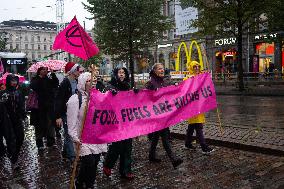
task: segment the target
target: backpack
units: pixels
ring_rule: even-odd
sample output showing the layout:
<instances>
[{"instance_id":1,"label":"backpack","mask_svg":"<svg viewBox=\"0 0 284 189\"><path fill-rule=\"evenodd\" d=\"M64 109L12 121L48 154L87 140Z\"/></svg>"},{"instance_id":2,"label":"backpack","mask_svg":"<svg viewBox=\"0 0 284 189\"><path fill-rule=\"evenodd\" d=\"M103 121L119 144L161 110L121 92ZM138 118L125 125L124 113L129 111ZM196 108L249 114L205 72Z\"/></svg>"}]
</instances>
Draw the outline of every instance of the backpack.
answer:
<instances>
[{"instance_id":1,"label":"backpack","mask_svg":"<svg viewBox=\"0 0 284 189\"><path fill-rule=\"evenodd\" d=\"M26 102L26 108L27 110L38 109L38 96L36 92L35 91L31 91L28 96L28 98Z\"/></svg>"}]
</instances>

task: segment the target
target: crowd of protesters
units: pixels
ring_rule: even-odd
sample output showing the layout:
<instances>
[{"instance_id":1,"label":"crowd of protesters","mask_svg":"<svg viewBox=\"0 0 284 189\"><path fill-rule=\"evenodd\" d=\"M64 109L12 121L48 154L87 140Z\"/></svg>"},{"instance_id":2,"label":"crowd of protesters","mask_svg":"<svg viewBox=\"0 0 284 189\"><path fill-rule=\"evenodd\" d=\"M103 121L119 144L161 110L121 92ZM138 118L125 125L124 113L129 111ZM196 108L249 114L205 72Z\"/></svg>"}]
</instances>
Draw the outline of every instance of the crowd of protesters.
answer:
<instances>
[{"instance_id":1,"label":"crowd of protesters","mask_svg":"<svg viewBox=\"0 0 284 189\"><path fill-rule=\"evenodd\" d=\"M92 69L93 75L89 72L84 72L83 68L78 64L72 62L68 62L65 67L66 76L60 84L53 70L49 73L47 67L42 67L38 69L36 75L31 81L30 89L37 94L38 105L36 109L30 109L30 124L34 126L36 145L39 151L55 145L55 139L56 135L60 136L60 132L64 132L64 143L61 156L72 163L75 161L77 147L80 146L80 150L79 154L80 158L79 171L75 182L76 188L93 188L96 176L96 170L102 154L104 153L103 172L106 176L110 176L118 158L119 160L119 171L121 178L129 180L135 178L131 168L132 162L132 138L107 144L89 144L81 143L80 136L80 129L90 89L95 88L102 92L110 91L114 96L121 91L134 90L135 94L139 93L139 89L131 89L130 84L129 72L126 68L120 67L113 70L112 76L110 82L105 83L98 79L99 71L99 67L95 65ZM24 97L18 88L19 84L19 78L13 74L7 75L6 84L1 84L0 103L0 125L1 129L0 140L0 156L6 155L10 158L13 170L17 168L18 159L24 139L24 121L26 114ZM156 152L156 148L161 136L163 146L174 168L182 164L183 160L178 157L171 146L170 139L170 131L168 127L159 131L154 132L148 135L149 143L149 161L152 163L159 163L164 160L157 157ZM204 114L201 114L188 120L188 127L185 142L185 146L189 149L195 149L192 143L192 136L195 129L203 153L209 153L213 151L206 143L204 138L202 129L205 122ZM152 68L149 81L145 85L145 89L153 90L173 84L166 73L162 63L155 63ZM195 61L191 61L187 67L193 76L201 73L200 64ZM63 131L59 130L63 127ZM6 145L4 145L4 137Z\"/></svg>"}]
</instances>

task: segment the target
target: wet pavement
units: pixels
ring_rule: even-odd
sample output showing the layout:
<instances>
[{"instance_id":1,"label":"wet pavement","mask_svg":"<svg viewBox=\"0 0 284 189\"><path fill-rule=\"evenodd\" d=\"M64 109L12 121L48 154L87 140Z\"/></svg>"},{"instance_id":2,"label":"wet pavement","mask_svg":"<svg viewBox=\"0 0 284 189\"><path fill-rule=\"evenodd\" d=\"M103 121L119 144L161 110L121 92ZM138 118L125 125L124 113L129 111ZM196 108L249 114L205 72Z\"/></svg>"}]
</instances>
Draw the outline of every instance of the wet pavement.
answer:
<instances>
[{"instance_id":1,"label":"wet pavement","mask_svg":"<svg viewBox=\"0 0 284 189\"><path fill-rule=\"evenodd\" d=\"M173 148L178 156L184 160L184 164L177 169L173 169L163 149L159 146L158 151L159 157L164 160L159 164L150 164L147 158L149 143L146 137L139 137L134 140L133 155L133 171L136 177L133 181L129 181L121 180L117 169L114 169L113 174L109 179L102 174L102 168L103 156L99 165L96 186L96 188L129 188L158 189L185 188L210 188L214 189L225 188L265 188L269 189L284 188L284 156L278 156L268 155L219 146L211 146L217 150L210 155L202 155L200 147L195 151L185 149L183 140L172 138ZM216 111L212 111L206 115L207 121L205 128L205 135L207 139L212 139L221 141L229 141L239 144L244 144L269 148L273 148L284 151L283 147L284 127L284 97L265 97L229 96L218 96L219 109L221 113L222 127L224 131L222 135L218 125ZM20 158L20 169L16 171L11 170L10 161L5 157L0 159L0 189L12 188L17 189L65 189L69 187L70 173L70 164L61 158L62 139L57 139L55 147L47 148L42 152L38 153L35 143L34 134L34 130L32 126L26 126L26 136ZM185 133L186 123L182 123L172 128L172 132Z\"/></svg>"},{"instance_id":2,"label":"wet pavement","mask_svg":"<svg viewBox=\"0 0 284 189\"><path fill-rule=\"evenodd\" d=\"M255 153L222 147L212 146L216 150L210 155L202 155L200 147L195 151L185 149L183 140L173 139L172 142L173 148L178 156L182 158L184 162L177 170L173 168L160 144L157 151L159 157L164 160L158 164L152 164L147 160L149 143L146 137L139 137L134 140L133 155L133 172L136 178L132 181L121 180L117 168L113 170L113 174L109 179L102 174L102 168L103 156L99 165L96 185L96 188L109 189L107 188L121 189L119 188L168 189L177 188L181 189L194 188L210 188L214 189L225 188L258 188L279 189L284 187L284 158L280 157ZM10 188L17 189L64 189L68 188L70 173L70 164L62 159L60 155L60 151L62 143L60 139L57 139L56 146L46 149L40 153L36 150L34 139L34 129L30 126L26 128L26 138L20 158L20 170L12 172L9 160L6 157L1 159L0 168L0 189Z\"/></svg>"},{"instance_id":3,"label":"wet pavement","mask_svg":"<svg viewBox=\"0 0 284 189\"><path fill-rule=\"evenodd\" d=\"M240 96L218 95L218 105L221 121L221 128L218 120L217 111L213 110L206 114L205 135L206 138L220 141L226 141L241 144L266 148L279 150L284 152L284 97L249 96ZM186 121L171 128L173 133L185 134L187 126Z\"/></svg>"}]
</instances>

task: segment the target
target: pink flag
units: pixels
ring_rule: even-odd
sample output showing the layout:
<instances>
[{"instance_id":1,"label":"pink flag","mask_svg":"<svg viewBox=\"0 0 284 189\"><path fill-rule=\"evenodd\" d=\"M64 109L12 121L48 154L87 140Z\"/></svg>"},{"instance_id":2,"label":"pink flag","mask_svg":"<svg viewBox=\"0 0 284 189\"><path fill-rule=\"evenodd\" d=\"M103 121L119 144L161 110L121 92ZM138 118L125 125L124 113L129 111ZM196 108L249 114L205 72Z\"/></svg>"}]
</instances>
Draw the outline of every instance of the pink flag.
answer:
<instances>
[{"instance_id":1,"label":"pink flag","mask_svg":"<svg viewBox=\"0 0 284 189\"><path fill-rule=\"evenodd\" d=\"M82 141L85 143L92 143L96 144L103 143L108 143L151 133L174 125L198 114L206 112L217 107L214 85L209 73L204 73L188 79L177 86L170 86L157 90L159 91L141 90L137 95L132 91L121 91L114 96L109 92L103 94L96 90L92 90L86 120L82 135Z\"/></svg>"},{"instance_id":2,"label":"pink flag","mask_svg":"<svg viewBox=\"0 0 284 189\"><path fill-rule=\"evenodd\" d=\"M65 51L75 55L85 60L87 60L93 56L98 54L99 50L95 43L93 42L91 38L85 31L82 27L77 20L75 16L67 27L57 35L54 42L53 47L54 50L60 49L65 50Z\"/></svg>"}]
</instances>

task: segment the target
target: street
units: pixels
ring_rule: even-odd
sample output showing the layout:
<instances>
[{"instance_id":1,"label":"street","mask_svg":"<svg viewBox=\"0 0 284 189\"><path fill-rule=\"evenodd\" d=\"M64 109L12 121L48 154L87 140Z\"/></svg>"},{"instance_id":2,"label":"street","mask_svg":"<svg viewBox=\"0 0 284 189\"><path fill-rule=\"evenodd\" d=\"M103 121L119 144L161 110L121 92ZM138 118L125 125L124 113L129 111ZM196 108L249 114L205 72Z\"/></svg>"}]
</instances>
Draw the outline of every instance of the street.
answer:
<instances>
[{"instance_id":1,"label":"street","mask_svg":"<svg viewBox=\"0 0 284 189\"><path fill-rule=\"evenodd\" d=\"M135 139L133 150L133 170L136 178L132 181L121 181L117 169L114 169L113 174L109 179L102 174L102 167L103 157L99 165L96 186L98 188L270 188L284 188L284 158L282 157L267 155L228 148L224 147L211 146L217 150L209 156L203 155L200 148L195 151L185 149L183 140L172 138L173 147L178 155L185 161L178 169L174 170L161 145L159 146L158 153L163 160L161 164L150 164L147 158L149 145L147 138L143 136ZM10 162L6 157L1 159L0 170L0 188L22 188L31 189L33 188L64 189L68 187L70 175L70 165L61 158L61 153L62 139L57 139L55 147L47 148L42 152L38 153L35 143L34 134L34 130L32 126L27 126L25 131L26 137L20 157L20 170L12 173ZM257 128L274 130L283 132L283 102L283 98L265 97L219 96L218 99L220 108L222 113L222 121L224 125L244 128L257 129ZM212 112L207 116L209 124L213 123L216 117L211 118ZM214 127L215 131L219 127Z\"/></svg>"}]
</instances>

